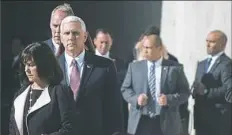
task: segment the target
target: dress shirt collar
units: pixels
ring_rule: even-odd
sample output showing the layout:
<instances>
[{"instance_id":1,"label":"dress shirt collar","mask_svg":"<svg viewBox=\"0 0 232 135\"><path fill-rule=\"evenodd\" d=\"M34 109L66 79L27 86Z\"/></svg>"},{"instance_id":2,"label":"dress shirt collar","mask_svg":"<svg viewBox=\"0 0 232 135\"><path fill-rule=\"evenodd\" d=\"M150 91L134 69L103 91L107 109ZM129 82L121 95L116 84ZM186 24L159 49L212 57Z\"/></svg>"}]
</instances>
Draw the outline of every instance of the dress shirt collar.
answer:
<instances>
[{"instance_id":1,"label":"dress shirt collar","mask_svg":"<svg viewBox=\"0 0 232 135\"><path fill-rule=\"evenodd\" d=\"M104 55L102 55L96 48L95 53L96 55L104 57L110 59L109 55L109 51Z\"/></svg>"},{"instance_id":2,"label":"dress shirt collar","mask_svg":"<svg viewBox=\"0 0 232 135\"><path fill-rule=\"evenodd\" d=\"M85 50L83 50L80 54L79 56L75 57L75 61L76 60L78 65L81 66L82 66L82 65L84 62ZM73 58L70 56L65 52L65 58L68 65L68 66L72 66L71 65Z\"/></svg>"},{"instance_id":3,"label":"dress shirt collar","mask_svg":"<svg viewBox=\"0 0 232 135\"><path fill-rule=\"evenodd\" d=\"M214 61L224 53L224 51L222 51L213 56L212 55L208 55L207 57L208 59L212 58L213 62Z\"/></svg>"},{"instance_id":4,"label":"dress shirt collar","mask_svg":"<svg viewBox=\"0 0 232 135\"><path fill-rule=\"evenodd\" d=\"M156 62L150 61L148 59L147 63L148 61L148 66L150 66L154 64L155 62L155 67L158 67L162 65L163 57L161 57L161 58L155 61Z\"/></svg>"},{"instance_id":5,"label":"dress shirt collar","mask_svg":"<svg viewBox=\"0 0 232 135\"><path fill-rule=\"evenodd\" d=\"M52 42L55 48L54 49L55 53L57 53L57 49L58 50L60 45L56 43L55 42L52 38Z\"/></svg>"}]
</instances>

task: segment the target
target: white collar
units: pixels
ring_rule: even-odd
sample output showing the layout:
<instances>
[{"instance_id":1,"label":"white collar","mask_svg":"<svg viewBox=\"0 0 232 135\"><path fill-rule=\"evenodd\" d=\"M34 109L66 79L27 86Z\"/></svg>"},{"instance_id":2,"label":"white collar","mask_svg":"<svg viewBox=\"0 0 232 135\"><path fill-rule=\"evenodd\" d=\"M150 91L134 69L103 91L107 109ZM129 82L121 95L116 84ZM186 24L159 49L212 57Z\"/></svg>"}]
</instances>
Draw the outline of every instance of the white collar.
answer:
<instances>
[{"instance_id":1,"label":"white collar","mask_svg":"<svg viewBox=\"0 0 232 135\"><path fill-rule=\"evenodd\" d=\"M80 67L84 62L85 50L84 50L78 55L80 56L75 57L75 59ZM68 65L68 66L72 66L71 65L73 58L70 56L65 52L65 58Z\"/></svg>"},{"instance_id":2,"label":"white collar","mask_svg":"<svg viewBox=\"0 0 232 135\"><path fill-rule=\"evenodd\" d=\"M162 65L163 57L162 57L155 62L155 66L157 67ZM148 60L147 59L148 65L153 65L153 62Z\"/></svg>"},{"instance_id":3,"label":"white collar","mask_svg":"<svg viewBox=\"0 0 232 135\"><path fill-rule=\"evenodd\" d=\"M104 55L102 55L96 48L95 53L96 55L104 57L110 59L109 55L109 51Z\"/></svg>"},{"instance_id":4,"label":"white collar","mask_svg":"<svg viewBox=\"0 0 232 135\"><path fill-rule=\"evenodd\" d=\"M56 52L58 49L60 45L56 43L55 42L52 38L52 42L55 48L54 51Z\"/></svg>"},{"instance_id":5,"label":"white collar","mask_svg":"<svg viewBox=\"0 0 232 135\"><path fill-rule=\"evenodd\" d=\"M212 58L212 60L215 60L219 57L225 52L223 51L220 52L213 56L212 55L208 55L207 58Z\"/></svg>"}]
</instances>

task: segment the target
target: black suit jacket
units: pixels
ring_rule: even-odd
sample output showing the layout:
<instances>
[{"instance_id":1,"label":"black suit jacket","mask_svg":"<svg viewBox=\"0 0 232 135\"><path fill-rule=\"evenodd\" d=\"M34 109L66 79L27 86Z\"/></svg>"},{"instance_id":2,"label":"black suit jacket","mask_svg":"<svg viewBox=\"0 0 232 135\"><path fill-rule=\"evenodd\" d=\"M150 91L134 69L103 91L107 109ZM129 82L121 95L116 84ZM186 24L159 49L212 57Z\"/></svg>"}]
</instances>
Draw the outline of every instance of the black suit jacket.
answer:
<instances>
[{"instance_id":1,"label":"black suit jacket","mask_svg":"<svg viewBox=\"0 0 232 135\"><path fill-rule=\"evenodd\" d=\"M121 86L124 80L127 70L127 65L124 61L124 60L118 57L117 57L114 55L110 53L110 56L109 56L113 61L116 67L117 74L119 85Z\"/></svg>"},{"instance_id":2,"label":"black suit jacket","mask_svg":"<svg viewBox=\"0 0 232 135\"><path fill-rule=\"evenodd\" d=\"M75 125L77 120L77 116L75 110L75 103L72 99L72 94L67 86L57 85L55 86L50 86L43 91L41 95L31 109L27 117L28 129L30 135L39 135L43 134L48 135L76 135L75 130ZM16 95L14 101L11 112L9 129L10 135L23 135L23 123L22 125L23 118L24 106L27 95L29 91L30 86L23 86Z\"/></svg>"},{"instance_id":3,"label":"black suit jacket","mask_svg":"<svg viewBox=\"0 0 232 135\"><path fill-rule=\"evenodd\" d=\"M126 62L122 59L118 57L117 57L111 53L110 52L110 56L109 56L114 62L116 67L117 73L118 82L120 89L121 87L123 82L127 71L128 64L126 64ZM125 132L127 130L128 122L128 117L129 113L128 108L128 104L123 98L123 103L122 107L123 106L124 122L124 128Z\"/></svg>"},{"instance_id":4,"label":"black suit jacket","mask_svg":"<svg viewBox=\"0 0 232 135\"><path fill-rule=\"evenodd\" d=\"M230 130L231 122L230 124L231 118L231 105L227 102L225 97L229 98L229 96L227 96L228 91L231 91L232 87L232 77L231 68L232 64L231 59L224 54L222 54L215 62L214 64L208 73L205 73L205 66L207 62L207 60L202 60L204 61L199 62L197 69L195 81L197 82L201 82L206 86L208 93L202 96L200 95L196 95L195 98L195 127L197 132L204 132L204 134L219 135L229 135L231 134L229 130Z\"/></svg>"},{"instance_id":5,"label":"black suit jacket","mask_svg":"<svg viewBox=\"0 0 232 135\"><path fill-rule=\"evenodd\" d=\"M173 55L169 53L168 54L169 58L168 59L173 61L178 62L178 59Z\"/></svg>"},{"instance_id":6,"label":"black suit jacket","mask_svg":"<svg viewBox=\"0 0 232 135\"><path fill-rule=\"evenodd\" d=\"M54 54L55 54L55 50L54 45L52 41L52 38L49 39L44 41L51 49Z\"/></svg>"},{"instance_id":7,"label":"black suit jacket","mask_svg":"<svg viewBox=\"0 0 232 135\"><path fill-rule=\"evenodd\" d=\"M122 102L122 98L119 87L117 84L116 70L114 64L111 60L101 57L85 51L84 62L84 66L81 81L76 100L76 106L79 120L77 126L78 130L77 134L84 135L111 135L116 132L123 132L123 125ZM59 57L59 61L61 66L64 73L65 79L63 80L63 84L68 84L66 80L67 80L65 61L65 57L64 54Z\"/></svg>"}]
</instances>

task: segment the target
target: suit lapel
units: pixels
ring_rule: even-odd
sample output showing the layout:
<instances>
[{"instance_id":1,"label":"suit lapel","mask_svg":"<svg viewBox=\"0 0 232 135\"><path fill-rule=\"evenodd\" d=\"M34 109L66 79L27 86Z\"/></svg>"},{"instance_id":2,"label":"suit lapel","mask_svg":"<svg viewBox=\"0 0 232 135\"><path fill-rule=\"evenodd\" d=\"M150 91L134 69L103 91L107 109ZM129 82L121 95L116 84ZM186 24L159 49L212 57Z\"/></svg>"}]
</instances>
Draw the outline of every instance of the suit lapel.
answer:
<instances>
[{"instance_id":1,"label":"suit lapel","mask_svg":"<svg viewBox=\"0 0 232 135\"><path fill-rule=\"evenodd\" d=\"M28 115L44 106L48 104L49 102L50 104L51 99L49 94L48 87L46 87L41 94L35 103L32 107L30 111L29 110Z\"/></svg>"},{"instance_id":2,"label":"suit lapel","mask_svg":"<svg viewBox=\"0 0 232 135\"><path fill-rule=\"evenodd\" d=\"M79 89L77 96L77 100L78 100L80 96L84 90L85 89L83 89L86 83L86 81L87 83L94 67L92 63L90 61L91 58L88 58L92 56L89 56L88 52L85 52L85 56L84 61L85 59L84 65L83 72L80 84Z\"/></svg>"},{"instance_id":3,"label":"suit lapel","mask_svg":"<svg viewBox=\"0 0 232 135\"><path fill-rule=\"evenodd\" d=\"M160 92L165 94L166 92L164 87L168 73L169 68L168 63L168 61L164 59L163 59L162 63L161 76L161 91Z\"/></svg>"},{"instance_id":4,"label":"suit lapel","mask_svg":"<svg viewBox=\"0 0 232 135\"><path fill-rule=\"evenodd\" d=\"M218 57L214 63L209 71L210 72L212 73L219 64L220 63L222 58L224 54L222 54L222 55Z\"/></svg>"},{"instance_id":5,"label":"suit lapel","mask_svg":"<svg viewBox=\"0 0 232 135\"><path fill-rule=\"evenodd\" d=\"M142 92L144 93L148 93L148 70L147 61L142 61L138 67L138 72L136 73L139 73L143 81L142 80L143 84L142 82L143 86Z\"/></svg>"},{"instance_id":6,"label":"suit lapel","mask_svg":"<svg viewBox=\"0 0 232 135\"><path fill-rule=\"evenodd\" d=\"M55 53L54 44L53 46L52 38L47 41L47 42L49 46L53 52L54 53Z\"/></svg>"},{"instance_id":7,"label":"suit lapel","mask_svg":"<svg viewBox=\"0 0 232 135\"><path fill-rule=\"evenodd\" d=\"M24 108L27 95L30 88L30 84L24 91L25 92L23 92L15 99L14 104L15 112L14 116L15 118L16 124L18 128L20 135L23 135L23 120Z\"/></svg>"}]
</instances>

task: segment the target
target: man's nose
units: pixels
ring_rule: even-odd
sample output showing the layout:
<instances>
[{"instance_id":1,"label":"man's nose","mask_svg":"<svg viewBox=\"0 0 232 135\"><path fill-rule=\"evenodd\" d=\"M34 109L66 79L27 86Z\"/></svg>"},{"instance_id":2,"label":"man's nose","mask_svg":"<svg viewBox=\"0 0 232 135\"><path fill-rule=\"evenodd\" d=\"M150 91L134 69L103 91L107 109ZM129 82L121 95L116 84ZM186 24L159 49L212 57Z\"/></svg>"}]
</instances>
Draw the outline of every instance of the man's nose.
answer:
<instances>
[{"instance_id":1,"label":"man's nose","mask_svg":"<svg viewBox=\"0 0 232 135\"><path fill-rule=\"evenodd\" d=\"M71 31L68 37L69 40L73 40L75 37L75 36Z\"/></svg>"}]
</instances>

